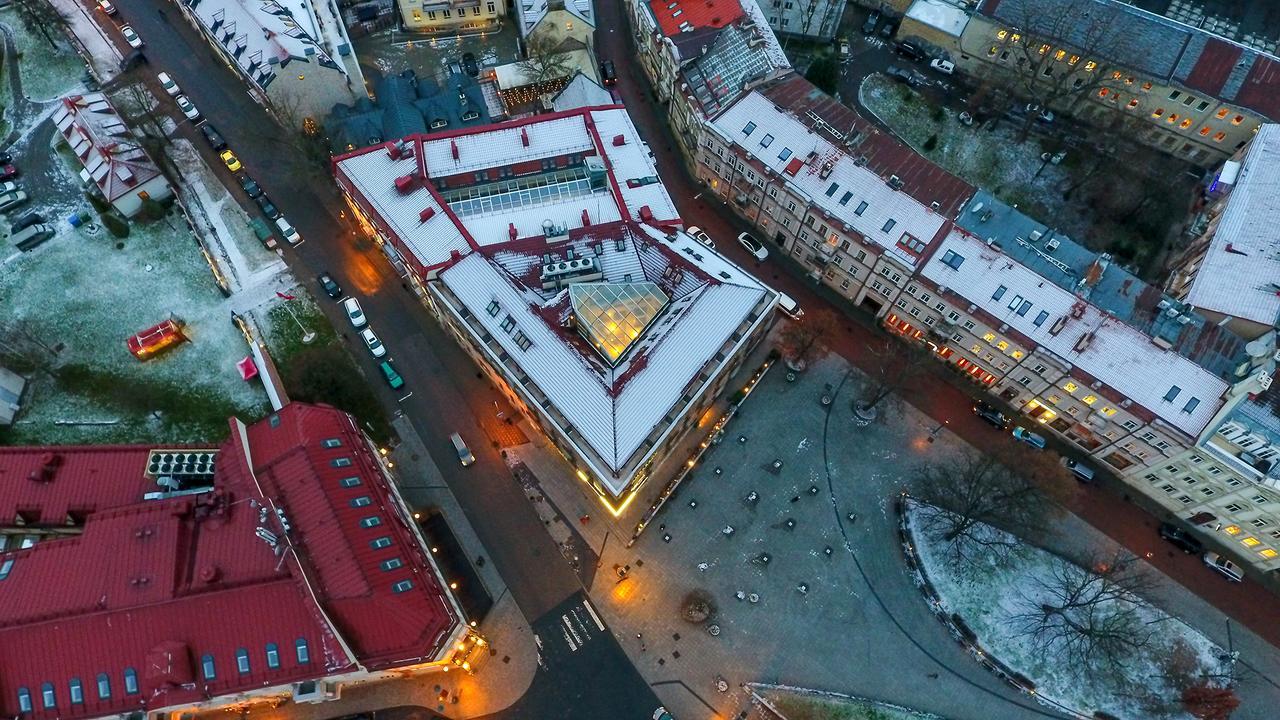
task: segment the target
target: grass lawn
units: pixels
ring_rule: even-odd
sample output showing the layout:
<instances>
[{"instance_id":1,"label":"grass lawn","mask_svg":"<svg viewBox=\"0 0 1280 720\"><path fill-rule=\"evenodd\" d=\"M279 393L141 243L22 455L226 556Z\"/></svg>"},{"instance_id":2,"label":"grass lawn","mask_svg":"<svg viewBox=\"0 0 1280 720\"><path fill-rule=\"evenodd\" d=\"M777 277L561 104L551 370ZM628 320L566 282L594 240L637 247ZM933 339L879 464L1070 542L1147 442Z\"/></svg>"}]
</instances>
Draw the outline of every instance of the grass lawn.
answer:
<instances>
[{"instance_id":1,"label":"grass lawn","mask_svg":"<svg viewBox=\"0 0 1280 720\"><path fill-rule=\"evenodd\" d=\"M54 99L81 87L85 68L84 61L56 27L48 31L55 42L55 47L39 32L30 32L12 8L0 9L0 20L13 28L15 45L20 57L19 62L25 94L36 102ZM6 82L5 95L9 91Z\"/></svg>"},{"instance_id":2,"label":"grass lawn","mask_svg":"<svg viewBox=\"0 0 1280 720\"><path fill-rule=\"evenodd\" d=\"M772 688L765 691L758 691L775 708L785 716L786 720L943 720L934 715L914 712L907 709L865 700L812 695L805 693Z\"/></svg>"}]
</instances>

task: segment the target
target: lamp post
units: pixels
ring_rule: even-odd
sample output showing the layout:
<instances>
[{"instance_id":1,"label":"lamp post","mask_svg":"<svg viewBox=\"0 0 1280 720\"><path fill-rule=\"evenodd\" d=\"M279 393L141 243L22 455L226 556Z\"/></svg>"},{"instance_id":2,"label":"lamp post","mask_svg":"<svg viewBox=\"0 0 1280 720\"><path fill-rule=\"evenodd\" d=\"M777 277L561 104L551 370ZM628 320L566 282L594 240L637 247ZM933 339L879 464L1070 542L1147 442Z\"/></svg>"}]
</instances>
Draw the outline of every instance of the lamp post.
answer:
<instances>
[{"instance_id":1,"label":"lamp post","mask_svg":"<svg viewBox=\"0 0 1280 720\"><path fill-rule=\"evenodd\" d=\"M949 419L946 419L937 425L936 427L931 430L927 439L929 443L935 442L936 438L943 428L949 425Z\"/></svg>"},{"instance_id":2,"label":"lamp post","mask_svg":"<svg viewBox=\"0 0 1280 720\"><path fill-rule=\"evenodd\" d=\"M286 302L282 305L291 317L303 332L302 342L305 344L310 344L316 337L316 333L304 326L296 315L289 306L288 299L286 299Z\"/></svg>"}]
</instances>

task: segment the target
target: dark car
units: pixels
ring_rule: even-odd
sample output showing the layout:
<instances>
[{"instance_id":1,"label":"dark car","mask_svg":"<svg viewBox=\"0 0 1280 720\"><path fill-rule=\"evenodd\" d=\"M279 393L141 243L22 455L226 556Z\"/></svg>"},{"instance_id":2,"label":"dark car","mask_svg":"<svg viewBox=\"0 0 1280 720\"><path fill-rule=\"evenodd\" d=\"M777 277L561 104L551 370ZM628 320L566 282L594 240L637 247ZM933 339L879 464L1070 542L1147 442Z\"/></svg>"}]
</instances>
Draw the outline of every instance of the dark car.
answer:
<instances>
[{"instance_id":1,"label":"dark car","mask_svg":"<svg viewBox=\"0 0 1280 720\"><path fill-rule=\"evenodd\" d=\"M212 125L206 122L199 127L209 146L216 151L224 150L227 146L225 139L216 131Z\"/></svg>"},{"instance_id":2,"label":"dark car","mask_svg":"<svg viewBox=\"0 0 1280 720\"><path fill-rule=\"evenodd\" d=\"M862 28L862 32L867 35L871 35L874 34L876 26L879 21L881 16L879 12L875 10L872 10Z\"/></svg>"},{"instance_id":3,"label":"dark car","mask_svg":"<svg viewBox=\"0 0 1280 720\"><path fill-rule=\"evenodd\" d=\"M608 86L612 86L617 84L617 78L615 66L612 60L603 60L600 64L600 72L603 83Z\"/></svg>"},{"instance_id":4,"label":"dark car","mask_svg":"<svg viewBox=\"0 0 1280 720\"><path fill-rule=\"evenodd\" d=\"M13 164L3 164L0 168L0 180L8 180L20 175L18 170Z\"/></svg>"},{"instance_id":5,"label":"dark car","mask_svg":"<svg viewBox=\"0 0 1280 720\"><path fill-rule=\"evenodd\" d=\"M243 175L240 179L240 184L242 188L250 198L255 199L264 194L263 191L259 185L252 178L247 175Z\"/></svg>"},{"instance_id":6,"label":"dark car","mask_svg":"<svg viewBox=\"0 0 1280 720\"><path fill-rule=\"evenodd\" d=\"M916 44L909 42L901 42L896 44L895 48L895 52L904 57L914 61L922 61L925 57L924 53Z\"/></svg>"},{"instance_id":7,"label":"dark car","mask_svg":"<svg viewBox=\"0 0 1280 720\"><path fill-rule=\"evenodd\" d=\"M270 219L274 220L280 217L281 213L265 194L261 194L254 199L258 206L265 216Z\"/></svg>"},{"instance_id":8,"label":"dark car","mask_svg":"<svg viewBox=\"0 0 1280 720\"><path fill-rule=\"evenodd\" d=\"M898 24L888 20L882 27L880 33L881 36L886 39L892 38L898 28Z\"/></svg>"},{"instance_id":9,"label":"dark car","mask_svg":"<svg viewBox=\"0 0 1280 720\"><path fill-rule=\"evenodd\" d=\"M337 299L342 297L342 291L340 287L328 272L324 272L318 275L317 280L326 295L333 299Z\"/></svg>"},{"instance_id":10,"label":"dark car","mask_svg":"<svg viewBox=\"0 0 1280 720\"><path fill-rule=\"evenodd\" d=\"M16 220L11 226L11 232L16 233L33 225L45 223L46 219L43 215L37 212L28 212Z\"/></svg>"},{"instance_id":11,"label":"dark car","mask_svg":"<svg viewBox=\"0 0 1280 720\"><path fill-rule=\"evenodd\" d=\"M12 157L11 153L7 152L0 152L0 164L8 164L12 163Z\"/></svg>"},{"instance_id":12,"label":"dark car","mask_svg":"<svg viewBox=\"0 0 1280 720\"><path fill-rule=\"evenodd\" d=\"M927 79L917 71L893 66L886 67L885 73L892 78L910 85L916 87L927 83Z\"/></svg>"},{"instance_id":13,"label":"dark car","mask_svg":"<svg viewBox=\"0 0 1280 720\"><path fill-rule=\"evenodd\" d=\"M1203 552L1203 544L1189 532L1166 521L1159 526L1159 533L1161 537L1185 553L1191 555L1197 555Z\"/></svg>"},{"instance_id":14,"label":"dark car","mask_svg":"<svg viewBox=\"0 0 1280 720\"><path fill-rule=\"evenodd\" d=\"M1005 415L994 407L984 402L979 401L972 408L974 413L981 419L998 429L1003 430L1007 429L1010 421Z\"/></svg>"},{"instance_id":15,"label":"dark car","mask_svg":"<svg viewBox=\"0 0 1280 720\"><path fill-rule=\"evenodd\" d=\"M470 52L465 52L462 57L462 64L463 68L467 74L473 77L477 77L479 74L479 67L475 55Z\"/></svg>"}]
</instances>

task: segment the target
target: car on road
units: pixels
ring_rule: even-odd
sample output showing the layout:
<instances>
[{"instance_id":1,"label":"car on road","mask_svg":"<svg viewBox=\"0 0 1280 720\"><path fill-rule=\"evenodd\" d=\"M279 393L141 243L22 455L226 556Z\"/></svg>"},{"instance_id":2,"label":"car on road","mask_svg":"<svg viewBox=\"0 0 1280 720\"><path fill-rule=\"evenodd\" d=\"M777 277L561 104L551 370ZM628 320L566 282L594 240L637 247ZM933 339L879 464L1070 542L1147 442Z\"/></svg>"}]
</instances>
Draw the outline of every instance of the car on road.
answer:
<instances>
[{"instance_id":1,"label":"car on road","mask_svg":"<svg viewBox=\"0 0 1280 720\"><path fill-rule=\"evenodd\" d=\"M743 232L738 235L737 239L741 246L745 249L758 261L764 261L768 256L768 252L761 242L756 239L750 234Z\"/></svg>"},{"instance_id":2,"label":"car on road","mask_svg":"<svg viewBox=\"0 0 1280 720\"><path fill-rule=\"evenodd\" d=\"M458 455L460 463L465 467L469 466L475 462L475 458L459 434L455 432L451 434L450 439Z\"/></svg>"},{"instance_id":3,"label":"car on road","mask_svg":"<svg viewBox=\"0 0 1280 720\"><path fill-rule=\"evenodd\" d=\"M943 74L950 75L954 73L955 66L952 62L940 59L930 60L929 67Z\"/></svg>"},{"instance_id":4,"label":"car on road","mask_svg":"<svg viewBox=\"0 0 1280 720\"><path fill-rule=\"evenodd\" d=\"M0 181L12 179L20 174L19 170L13 164L0 165Z\"/></svg>"},{"instance_id":5,"label":"car on road","mask_svg":"<svg viewBox=\"0 0 1280 720\"><path fill-rule=\"evenodd\" d=\"M97 0L96 3L99 9L107 15L112 16L116 14L117 10L110 0Z\"/></svg>"},{"instance_id":6,"label":"car on road","mask_svg":"<svg viewBox=\"0 0 1280 720\"><path fill-rule=\"evenodd\" d=\"M322 272L317 277L317 281L326 295L332 299L339 299L342 295L342 290L338 284L328 272Z\"/></svg>"},{"instance_id":7,"label":"car on road","mask_svg":"<svg viewBox=\"0 0 1280 720\"><path fill-rule=\"evenodd\" d=\"M612 86L617 84L617 77L615 65L612 60L602 60L599 67L602 81L606 86Z\"/></svg>"},{"instance_id":8,"label":"car on road","mask_svg":"<svg viewBox=\"0 0 1280 720\"><path fill-rule=\"evenodd\" d=\"M890 20L885 22L880 31L880 36L886 40L891 39L895 34L898 28L898 23L897 23Z\"/></svg>"},{"instance_id":9,"label":"car on road","mask_svg":"<svg viewBox=\"0 0 1280 720\"><path fill-rule=\"evenodd\" d=\"M840 58L845 59L851 55L851 48L849 40L845 38L840 38L838 41L837 48L838 54Z\"/></svg>"},{"instance_id":10,"label":"car on road","mask_svg":"<svg viewBox=\"0 0 1280 720\"><path fill-rule=\"evenodd\" d=\"M20 188L16 182L8 181L4 182L0 182L0 194L17 191Z\"/></svg>"},{"instance_id":11,"label":"car on road","mask_svg":"<svg viewBox=\"0 0 1280 720\"><path fill-rule=\"evenodd\" d=\"M862 27L863 34L868 35L874 34L877 25L881 17L880 11L872 10Z\"/></svg>"},{"instance_id":12,"label":"car on road","mask_svg":"<svg viewBox=\"0 0 1280 720\"><path fill-rule=\"evenodd\" d=\"M239 181L240 186L251 199L257 198L263 194L261 187L249 176L247 174L240 176Z\"/></svg>"},{"instance_id":13,"label":"car on road","mask_svg":"<svg viewBox=\"0 0 1280 720\"><path fill-rule=\"evenodd\" d=\"M175 101L182 113L190 120L195 121L200 118L200 114L198 110L186 95L180 94L175 97Z\"/></svg>"},{"instance_id":14,"label":"car on road","mask_svg":"<svg viewBox=\"0 0 1280 720\"><path fill-rule=\"evenodd\" d=\"M45 216L35 211L29 211L13 222L10 229L11 233L15 233L37 224L41 224L46 222Z\"/></svg>"},{"instance_id":15,"label":"car on road","mask_svg":"<svg viewBox=\"0 0 1280 720\"><path fill-rule=\"evenodd\" d=\"M1063 464L1079 482L1090 483L1095 479L1096 471L1093 467L1083 462L1070 458L1063 458Z\"/></svg>"},{"instance_id":16,"label":"car on road","mask_svg":"<svg viewBox=\"0 0 1280 720\"><path fill-rule=\"evenodd\" d=\"M28 194L23 191L15 191L0 195L0 212L7 211L25 203L29 200Z\"/></svg>"},{"instance_id":17,"label":"car on road","mask_svg":"<svg viewBox=\"0 0 1280 720\"><path fill-rule=\"evenodd\" d=\"M1183 552L1190 555L1199 555L1203 553L1203 545L1196 537L1189 532L1169 522L1162 522L1159 527L1159 536Z\"/></svg>"},{"instance_id":18,"label":"car on road","mask_svg":"<svg viewBox=\"0 0 1280 720\"><path fill-rule=\"evenodd\" d=\"M1236 564L1216 553L1212 552L1206 552L1202 557L1203 562L1210 568L1222 575L1229 580L1233 582L1242 582L1243 578L1243 572Z\"/></svg>"},{"instance_id":19,"label":"car on road","mask_svg":"<svg viewBox=\"0 0 1280 720\"><path fill-rule=\"evenodd\" d=\"M925 56L924 52L914 43L904 41L896 44L895 48L895 52L901 56L917 62L923 60Z\"/></svg>"},{"instance_id":20,"label":"car on road","mask_svg":"<svg viewBox=\"0 0 1280 720\"><path fill-rule=\"evenodd\" d=\"M386 353L386 348L370 327L367 327L359 333L367 348L375 358L383 357Z\"/></svg>"},{"instance_id":21,"label":"car on road","mask_svg":"<svg viewBox=\"0 0 1280 720\"><path fill-rule=\"evenodd\" d=\"M686 229L686 233L708 248L715 249L715 244L714 242L707 233L697 226L691 226Z\"/></svg>"},{"instance_id":22,"label":"car on road","mask_svg":"<svg viewBox=\"0 0 1280 720\"><path fill-rule=\"evenodd\" d=\"M129 46L135 49L141 48L144 44L142 40L129 24L125 24L120 27L121 32Z\"/></svg>"},{"instance_id":23,"label":"car on road","mask_svg":"<svg viewBox=\"0 0 1280 720\"><path fill-rule=\"evenodd\" d=\"M206 141L213 150L220 151L227 149L227 143L224 138L220 135L212 125L206 122L200 126L201 131Z\"/></svg>"},{"instance_id":24,"label":"car on road","mask_svg":"<svg viewBox=\"0 0 1280 720\"><path fill-rule=\"evenodd\" d=\"M914 69L906 69L891 65L886 68L885 73L892 78L912 86L917 87L928 83L927 78Z\"/></svg>"},{"instance_id":25,"label":"car on road","mask_svg":"<svg viewBox=\"0 0 1280 720\"><path fill-rule=\"evenodd\" d=\"M379 368L388 384L393 389L398 389L404 386L404 381L392 364L390 359L379 364Z\"/></svg>"},{"instance_id":26,"label":"car on road","mask_svg":"<svg viewBox=\"0 0 1280 720\"><path fill-rule=\"evenodd\" d=\"M232 151L228 150L224 150L219 156L229 170L233 172L237 172L243 168L241 163Z\"/></svg>"},{"instance_id":27,"label":"car on road","mask_svg":"<svg viewBox=\"0 0 1280 720\"><path fill-rule=\"evenodd\" d=\"M475 55L470 52L465 52L462 57L462 66L466 73L472 77L478 77L480 70Z\"/></svg>"},{"instance_id":28,"label":"car on road","mask_svg":"<svg viewBox=\"0 0 1280 720\"><path fill-rule=\"evenodd\" d=\"M804 314L803 310L794 299L785 293L778 292L778 310L794 320L799 320Z\"/></svg>"},{"instance_id":29,"label":"car on road","mask_svg":"<svg viewBox=\"0 0 1280 720\"><path fill-rule=\"evenodd\" d=\"M363 311L357 298L349 297L342 301L342 306L350 322L354 328L359 329L364 327L369 323Z\"/></svg>"},{"instance_id":30,"label":"car on road","mask_svg":"<svg viewBox=\"0 0 1280 720\"><path fill-rule=\"evenodd\" d=\"M270 200L265 194L261 194L254 198L258 206L265 216L273 220L278 219L281 215L279 210Z\"/></svg>"},{"instance_id":31,"label":"car on road","mask_svg":"<svg viewBox=\"0 0 1280 720\"><path fill-rule=\"evenodd\" d=\"M973 405L972 411L981 419L999 430L1004 430L1008 428L1010 421L1005 415L993 406L985 402L979 401Z\"/></svg>"},{"instance_id":32,"label":"car on road","mask_svg":"<svg viewBox=\"0 0 1280 720\"><path fill-rule=\"evenodd\" d=\"M161 72L157 74L157 79L162 87L169 96L176 97L182 93L178 85L167 72Z\"/></svg>"},{"instance_id":33,"label":"car on road","mask_svg":"<svg viewBox=\"0 0 1280 720\"><path fill-rule=\"evenodd\" d=\"M1047 443L1044 437L1036 433L1030 431L1022 426L1016 426L1011 434L1015 439L1037 449L1043 450L1047 447Z\"/></svg>"},{"instance_id":34,"label":"car on road","mask_svg":"<svg viewBox=\"0 0 1280 720\"><path fill-rule=\"evenodd\" d=\"M1053 112L1036 103L1028 103L1025 107L1026 114L1034 114L1041 122L1050 123L1054 121L1055 117Z\"/></svg>"},{"instance_id":35,"label":"car on road","mask_svg":"<svg viewBox=\"0 0 1280 720\"><path fill-rule=\"evenodd\" d=\"M664 706L659 706L654 712L652 720L674 720L673 716L666 710Z\"/></svg>"},{"instance_id":36,"label":"car on road","mask_svg":"<svg viewBox=\"0 0 1280 720\"><path fill-rule=\"evenodd\" d=\"M296 245L301 244L302 238L299 232L281 215L275 219L275 223L281 234L290 245Z\"/></svg>"}]
</instances>

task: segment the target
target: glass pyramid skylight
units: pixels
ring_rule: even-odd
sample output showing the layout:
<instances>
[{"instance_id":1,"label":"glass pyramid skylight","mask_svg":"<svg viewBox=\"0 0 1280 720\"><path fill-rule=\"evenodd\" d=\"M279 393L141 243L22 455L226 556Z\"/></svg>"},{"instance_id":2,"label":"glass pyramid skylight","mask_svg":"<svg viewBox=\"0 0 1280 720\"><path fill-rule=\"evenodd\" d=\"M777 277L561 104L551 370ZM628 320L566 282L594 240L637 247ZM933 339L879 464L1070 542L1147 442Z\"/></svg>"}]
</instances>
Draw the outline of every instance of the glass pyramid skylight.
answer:
<instances>
[{"instance_id":1,"label":"glass pyramid skylight","mask_svg":"<svg viewBox=\"0 0 1280 720\"><path fill-rule=\"evenodd\" d=\"M569 292L572 309L580 332L611 365L616 364L630 346L668 303L667 295L654 282L628 282L624 283L579 283L570 285Z\"/></svg>"}]
</instances>

